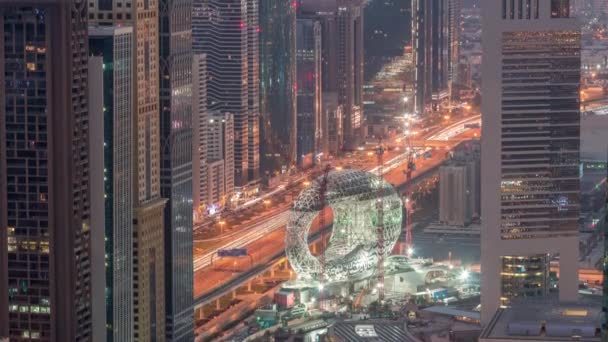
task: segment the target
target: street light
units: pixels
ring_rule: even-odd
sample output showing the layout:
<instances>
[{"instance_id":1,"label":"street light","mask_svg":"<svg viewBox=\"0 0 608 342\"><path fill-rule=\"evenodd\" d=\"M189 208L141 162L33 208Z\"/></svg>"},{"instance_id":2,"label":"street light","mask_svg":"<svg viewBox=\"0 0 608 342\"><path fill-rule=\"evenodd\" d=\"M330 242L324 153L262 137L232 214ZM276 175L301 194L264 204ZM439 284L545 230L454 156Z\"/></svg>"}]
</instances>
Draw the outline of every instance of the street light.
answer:
<instances>
[{"instance_id":1,"label":"street light","mask_svg":"<svg viewBox=\"0 0 608 342\"><path fill-rule=\"evenodd\" d=\"M408 97L403 97L403 101L404 103L408 103L409 101Z\"/></svg>"},{"instance_id":2,"label":"street light","mask_svg":"<svg viewBox=\"0 0 608 342\"><path fill-rule=\"evenodd\" d=\"M220 232L223 233L223 228L226 223L226 222L222 220L218 222L220 226Z\"/></svg>"}]
</instances>

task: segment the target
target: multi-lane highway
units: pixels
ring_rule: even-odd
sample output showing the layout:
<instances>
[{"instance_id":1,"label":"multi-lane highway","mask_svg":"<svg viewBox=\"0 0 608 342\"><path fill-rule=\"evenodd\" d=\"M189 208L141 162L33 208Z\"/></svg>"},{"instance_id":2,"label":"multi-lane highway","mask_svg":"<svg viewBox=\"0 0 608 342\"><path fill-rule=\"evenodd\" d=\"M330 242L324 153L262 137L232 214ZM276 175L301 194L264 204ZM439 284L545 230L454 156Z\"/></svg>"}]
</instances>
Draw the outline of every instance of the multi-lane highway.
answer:
<instances>
[{"instance_id":1,"label":"multi-lane highway","mask_svg":"<svg viewBox=\"0 0 608 342\"><path fill-rule=\"evenodd\" d=\"M285 209L269 217L260 217L257 221L248 223L248 227L218 237L196 241L210 247L205 248L203 253L198 253L194 261L195 275L194 284L196 301L200 303L212 299L216 295L220 295L226 291L228 285L233 286L243 283L263 270L276 259L281 257L284 250L284 229L289 217L289 210ZM465 131L465 125L480 121L480 116L473 116L456 122L441 130L437 130L426 138L428 141L441 139L445 148L453 148L461 139L450 140ZM406 181L403 172L406 159L406 152L391 156L386 163L385 176L390 182L397 185ZM438 153L427 159L420 158L416 162L417 168L413 175L414 179L437 167L443 162L445 155ZM245 247L249 250L250 258L235 258L219 260L216 256L218 249L241 248ZM376 171L376 167L367 167L371 171ZM203 298L208 299L202 302Z\"/></svg>"}]
</instances>

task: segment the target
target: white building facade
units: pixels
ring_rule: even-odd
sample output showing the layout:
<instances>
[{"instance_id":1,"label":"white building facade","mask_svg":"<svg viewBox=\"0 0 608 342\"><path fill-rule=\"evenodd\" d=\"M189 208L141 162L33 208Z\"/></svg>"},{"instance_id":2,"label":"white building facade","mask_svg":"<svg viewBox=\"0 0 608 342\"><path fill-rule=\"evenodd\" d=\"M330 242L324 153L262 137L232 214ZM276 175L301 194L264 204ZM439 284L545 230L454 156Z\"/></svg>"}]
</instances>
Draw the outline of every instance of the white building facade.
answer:
<instances>
[{"instance_id":1,"label":"white building facade","mask_svg":"<svg viewBox=\"0 0 608 342\"><path fill-rule=\"evenodd\" d=\"M482 195L482 243L481 247L482 289L482 324L486 324L500 306L508 306L511 298L541 297L548 294L550 284L548 262L558 255L560 267L559 292L560 300L575 300L577 293L579 192L579 158L580 120L579 97L580 75L580 31L578 21L570 16L570 4L568 0L502 0L498 1L482 1L483 62L482 71L483 83Z\"/></svg>"}]
</instances>

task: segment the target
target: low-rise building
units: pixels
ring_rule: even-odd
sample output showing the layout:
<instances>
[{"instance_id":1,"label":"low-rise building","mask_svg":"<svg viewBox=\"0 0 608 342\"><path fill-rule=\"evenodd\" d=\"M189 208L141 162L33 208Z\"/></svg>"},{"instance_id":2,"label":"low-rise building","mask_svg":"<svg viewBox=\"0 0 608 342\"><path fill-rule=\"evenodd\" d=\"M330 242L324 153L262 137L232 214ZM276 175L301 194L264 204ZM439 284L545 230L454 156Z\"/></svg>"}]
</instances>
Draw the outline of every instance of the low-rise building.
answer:
<instances>
[{"instance_id":1,"label":"low-rise building","mask_svg":"<svg viewBox=\"0 0 608 342\"><path fill-rule=\"evenodd\" d=\"M599 305L576 303L571 304L563 303L548 303L544 301L538 302L516 303L511 307L499 309L484 329L480 337L479 342L514 342L523 341L527 342L534 341L542 342L557 341L571 341L598 342L602 340L600 336L602 313Z\"/></svg>"}]
</instances>

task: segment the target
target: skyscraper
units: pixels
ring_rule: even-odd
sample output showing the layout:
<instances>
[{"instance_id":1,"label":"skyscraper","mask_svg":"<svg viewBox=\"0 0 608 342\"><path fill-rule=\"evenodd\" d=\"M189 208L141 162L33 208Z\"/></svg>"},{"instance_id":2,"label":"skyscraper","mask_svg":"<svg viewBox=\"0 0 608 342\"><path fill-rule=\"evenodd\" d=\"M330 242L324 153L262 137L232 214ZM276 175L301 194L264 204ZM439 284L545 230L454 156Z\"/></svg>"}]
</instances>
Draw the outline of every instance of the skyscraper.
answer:
<instances>
[{"instance_id":1,"label":"skyscraper","mask_svg":"<svg viewBox=\"0 0 608 342\"><path fill-rule=\"evenodd\" d=\"M131 145L133 141L133 100L132 68L133 32L132 27L98 26L90 26L89 31L89 55L101 58L102 64L101 77L95 75L96 81L89 84L90 92L101 99L99 104L102 117L102 126L91 126L91 133L102 129L103 145L103 176L105 204L103 209L105 216L105 271L106 275L105 298L107 335L112 335L108 340L119 341L129 341L133 335L133 228L133 195L132 197L134 166ZM98 115L97 111L91 108L90 115ZM92 102L100 101L93 96Z\"/></svg>"},{"instance_id":2,"label":"skyscraper","mask_svg":"<svg viewBox=\"0 0 608 342\"><path fill-rule=\"evenodd\" d=\"M322 100L321 77L322 63L321 56L322 52L321 25L318 21L312 18L297 19L296 33L297 48L296 52L297 58L297 158L299 166L307 166L313 163L316 154L321 152L322 122L321 123Z\"/></svg>"},{"instance_id":3,"label":"skyscraper","mask_svg":"<svg viewBox=\"0 0 608 342\"><path fill-rule=\"evenodd\" d=\"M92 313L91 318L93 323L92 332L93 341L106 341L108 333L113 331L108 328L114 324L109 322L113 316L108 317L111 309L113 314L114 305L107 305L114 298L107 290L108 285L114 286L106 281L106 271L111 268L106 267L106 249L112 246L106 238L106 202L111 203L107 198L105 193L104 166L105 153L104 140L104 98L103 94L104 72L103 56L89 56L88 63L88 81L89 85L88 98L89 126L89 174L90 200L91 262L91 283ZM129 311L132 316L132 306Z\"/></svg>"},{"instance_id":4,"label":"skyscraper","mask_svg":"<svg viewBox=\"0 0 608 342\"><path fill-rule=\"evenodd\" d=\"M260 97L262 170L269 172L278 171L283 167L287 168L295 165L296 161L297 130L296 107L296 3L292 1L278 0L259 0L259 24L260 56L259 60L260 70Z\"/></svg>"},{"instance_id":5,"label":"skyscraper","mask_svg":"<svg viewBox=\"0 0 608 342\"><path fill-rule=\"evenodd\" d=\"M92 339L90 226L87 81L88 57L86 6L84 1L58 1L1 0L0 5L0 29L4 38L0 50L0 155L0 294L0 336L8 336L11 341L41 340L52 341L87 341Z\"/></svg>"},{"instance_id":6,"label":"skyscraper","mask_svg":"<svg viewBox=\"0 0 608 342\"><path fill-rule=\"evenodd\" d=\"M580 31L576 19L570 17L568 0L512 1L504 0L498 3L482 2L483 52L483 133L486 138L482 139L482 208L483 218L481 254L482 282L482 323L487 323L500 305L508 305L513 298L542 297L549 291L549 261L559 255L559 294L561 300L575 300L577 294L579 192L579 139Z\"/></svg>"},{"instance_id":7,"label":"skyscraper","mask_svg":"<svg viewBox=\"0 0 608 342\"><path fill-rule=\"evenodd\" d=\"M448 37L448 78L450 87L455 83L460 83L459 75L458 74L459 70L460 48L460 39L462 20L461 13L463 4L463 0L448 0L448 14L449 18Z\"/></svg>"},{"instance_id":8,"label":"skyscraper","mask_svg":"<svg viewBox=\"0 0 608 342\"><path fill-rule=\"evenodd\" d=\"M165 210L165 269L166 337L168 341L194 341L193 304L193 248L192 153L192 25L192 0L159 0L160 73L159 74L160 85L161 149L161 195L169 200Z\"/></svg>"},{"instance_id":9,"label":"skyscraper","mask_svg":"<svg viewBox=\"0 0 608 342\"><path fill-rule=\"evenodd\" d=\"M234 193L235 186L234 181L234 173L230 172L234 167L234 120L232 114L223 114L219 112L210 112L209 117L206 135L208 174L207 202L215 209L222 208L226 206Z\"/></svg>"},{"instance_id":10,"label":"skyscraper","mask_svg":"<svg viewBox=\"0 0 608 342\"><path fill-rule=\"evenodd\" d=\"M240 188L259 180L259 92L258 69L259 48L258 31L258 0L194 0L193 9L193 45L195 53L205 53L207 57L207 65L209 77L207 88L208 110L234 114L234 144L235 182Z\"/></svg>"},{"instance_id":11,"label":"skyscraper","mask_svg":"<svg viewBox=\"0 0 608 342\"><path fill-rule=\"evenodd\" d=\"M134 211L133 228L133 281L134 315L133 340L157 339L165 335L165 296L164 209L167 201L161 198L160 187L160 125L159 102L159 65L158 4L157 0L127 0L123 2L116 2L101 0L88 0L89 16L89 24L124 26L132 26L134 31L133 50L133 81L133 140L134 176L132 192L135 196L133 200Z\"/></svg>"},{"instance_id":12,"label":"skyscraper","mask_svg":"<svg viewBox=\"0 0 608 342\"><path fill-rule=\"evenodd\" d=\"M194 212L197 219L201 218L206 214L208 202L207 201L208 197L207 152L208 148L207 141L207 129L209 119L207 109L207 76L206 55L202 54L195 54L193 57L192 72L193 113L192 117L193 127L193 133L192 146L193 154L192 159L193 205Z\"/></svg>"},{"instance_id":13,"label":"skyscraper","mask_svg":"<svg viewBox=\"0 0 608 342\"><path fill-rule=\"evenodd\" d=\"M448 97L448 86L450 67L450 27L449 5L459 0L412 0L412 33L414 64L416 69L415 74L415 82L414 107L416 112L423 113L431 108L436 111L440 102Z\"/></svg>"},{"instance_id":14,"label":"skyscraper","mask_svg":"<svg viewBox=\"0 0 608 342\"><path fill-rule=\"evenodd\" d=\"M322 48L323 52L322 79L323 94L331 97L335 92L337 96L337 105L342 107L341 131L335 136L343 136L339 144L340 148L351 149L358 146L363 137L362 125L363 121L362 103L363 83L363 66L364 62L363 49L363 16L364 2L360 0L316 0L304 1L300 0L298 18L316 18L320 21L322 29ZM324 108L323 112L335 112L336 108Z\"/></svg>"}]
</instances>

